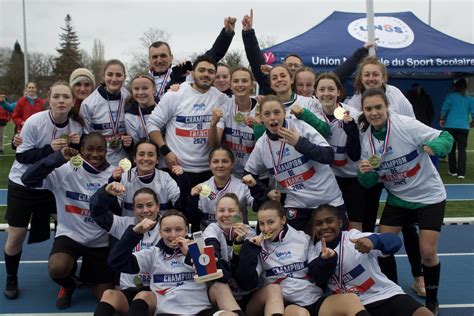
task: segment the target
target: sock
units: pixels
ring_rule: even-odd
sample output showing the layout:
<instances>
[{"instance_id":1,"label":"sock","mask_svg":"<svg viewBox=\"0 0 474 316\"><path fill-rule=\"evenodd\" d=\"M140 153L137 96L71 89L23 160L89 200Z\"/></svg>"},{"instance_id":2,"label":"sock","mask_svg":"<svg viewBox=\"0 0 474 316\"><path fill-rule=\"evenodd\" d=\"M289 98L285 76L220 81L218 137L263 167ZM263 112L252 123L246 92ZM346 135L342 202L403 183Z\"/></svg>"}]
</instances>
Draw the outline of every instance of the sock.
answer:
<instances>
[{"instance_id":1,"label":"sock","mask_svg":"<svg viewBox=\"0 0 474 316\"><path fill-rule=\"evenodd\" d=\"M390 255L389 257L379 257L378 260L382 273L384 273L387 277L389 279L398 285L397 268L396 263L394 255Z\"/></svg>"},{"instance_id":2,"label":"sock","mask_svg":"<svg viewBox=\"0 0 474 316\"><path fill-rule=\"evenodd\" d=\"M370 316L370 313L366 310L362 310L358 312L354 315L357 316Z\"/></svg>"},{"instance_id":3,"label":"sock","mask_svg":"<svg viewBox=\"0 0 474 316\"><path fill-rule=\"evenodd\" d=\"M70 275L69 277L63 278L52 278L53 281L58 284L64 288L68 290L71 290L75 288L75 283L72 277Z\"/></svg>"},{"instance_id":4,"label":"sock","mask_svg":"<svg viewBox=\"0 0 474 316\"><path fill-rule=\"evenodd\" d=\"M21 251L17 254L11 256L4 252L5 263L7 276L17 276L18 272L19 265L22 252Z\"/></svg>"},{"instance_id":5,"label":"sock","mask_svg":"<svg viewBox=\"0 0 474 316\"><path fill-rule=\"evenodd\" d=\"M430 267L423 265L424 277L425 281L426 297L426 302L431 301L433 301L432 302L437 300L437 296L440 276L440 263L438 263L438 264L432 267Z\"/></svg>"},{"instance_id":6,"label":"sock","mask_svg":"<svg viewBox=\"0 0 474 316\"><path fill-rule=\"evenodd\" d=\"M113 316L115 313L115 309L113 306L106 302L99 302L94 313L94 316Z\"/></svg>"},{"instance_id":7,"label":"sock","mask_svg":"<svg viewBox=\"0 0 474 316\"><path fill-rule=\"evenodd\" d=\"M149 307L147 303L144 300L140 299L134 299L130 305L129 310L127 315L136 316L148 316L149 312Z\"/></svg>"}]
</instances>

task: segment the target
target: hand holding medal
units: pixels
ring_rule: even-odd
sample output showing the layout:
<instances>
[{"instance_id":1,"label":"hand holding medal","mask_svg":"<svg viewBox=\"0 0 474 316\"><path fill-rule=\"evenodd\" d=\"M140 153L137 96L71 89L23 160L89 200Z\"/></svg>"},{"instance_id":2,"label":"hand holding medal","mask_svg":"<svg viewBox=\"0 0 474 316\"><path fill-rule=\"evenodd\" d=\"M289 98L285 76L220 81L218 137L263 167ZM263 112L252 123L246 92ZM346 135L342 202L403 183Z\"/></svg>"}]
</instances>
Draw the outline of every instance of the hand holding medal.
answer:
<instances>
[{"instance_id":1,"label":"hand holding medal","mask_svg":"<svg viewBox=\"0 0 474 316\"><path fill-rule=\"evenodd\" d=\"M205 197L205 198L209 196L210 195L212 191L210 187L211 186L209 186L205 184L204 184L200 186L200 190L199 194L201 197Z\"/></svg>"},{"instance_id":2,"label":"hand holding medal","mask_svg":"<svg viewBox=\"0 0 474 316\"><path fill-rule=\"evenodd\" d=\"M129 159L125 158L121 160L120 159L118 166L124 171L122 172L127 172L131 169L132 165L131 161Z\"/></svg>"},{"instance_id":3,"label":"hand holding medal","mask_svg":"<svg viewBox=\"0 0 474 316\"><path fill-rule=\"evenodd\" d=\"M70 159L78 154L78 150L75 149L70 147L64 147L61 149L61 153L63 157L66 161L69 161Z\"/></svg>"}]
</instances>

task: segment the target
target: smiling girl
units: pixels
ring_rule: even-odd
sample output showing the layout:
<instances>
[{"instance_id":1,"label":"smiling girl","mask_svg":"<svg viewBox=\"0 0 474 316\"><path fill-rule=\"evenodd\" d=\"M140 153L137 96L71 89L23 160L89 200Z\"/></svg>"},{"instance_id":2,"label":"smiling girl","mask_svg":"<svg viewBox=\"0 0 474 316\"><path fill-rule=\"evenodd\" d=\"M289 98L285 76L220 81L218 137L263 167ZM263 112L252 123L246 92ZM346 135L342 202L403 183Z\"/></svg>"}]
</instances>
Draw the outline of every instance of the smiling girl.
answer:
<instances>
[{"instance_id":1,"label":"smiling girl","mask_svg":"<svg viewBox=\"0 0 474 316\"><path fill-rule=\"evenodd\" d=\"M109 249L108 236L93 220L90 214L89 202L90 198L100 187L106 183L112 172L112 167L106 162L106 143L104 137L97 132L82 136L80 152L83 160L82 168L67 162L79 152L71 147L65 147L46 157L29 167L22 177L22 181L29 186L45 188L53 192L56 199L56 205L58 213L56 235L48 262L48 271L53 281L62 286L55 305L59 309L68 308L71 304L71 298L76 286L73 276L79 256L83 258L80 275L81 282L94 285L93 291L98 299L102 296L103 291L113 287L113 273L107 264L107 257Z\"/></svg>"},{"instance_id":2,"label":"smiling girl","mask_svg":"<svg viewBox=\"0 0 474 316\"><path fill-rule=\"evenodd\" d=\"M213 176L208 180L192 188L188 204L188 211L191 216L197 216L201 218L201 224L204 228L211 223L216 221L215 214L217 200L226 193L231 192L238 196L240 207L245 224L248 220L247 207L254 205L254 200L248 187L239 179L232 175L232 171L234 163L234 157L232 152L226 147L221 146L212 150L209 156L209 166ZM203 188L209 188L211 193L204 195Z\"/></svg>"},{"instance_id":3,"label":"smiling girl","mask_svg":"<svg viewBox=\"0 0 474 316\"><path fill-rule=\"evenodd\" d=\"M158 157L158 149L156 145L142 138L136 145L134 155L134 159L136 166L126 172L119 166L115 168L112 176L114 181L120 182L124 185L126 189L123 195L122 204L122 215L129 216L134 216L133 207L133 194L139 189L145 187L152 189L156 193L160 204L160 210L165 211L170 208L181 208L180 197L180 189L176 181L166 172L157 169ZM174 166L172 170L176 173L175 179L180 182L181 179L179 166Z\"/></svg>"},{"instance_id":4,"label":"smiling girl","mask_svg":"<svg viewBox=\"0 0 474 316\"><path fill-rule=\"evenodd\" d=\"M351 107L338 101L341 94L342 85L337 76L333 73L323 73L318 76L315 83L316 89L316 95L322 106L324 118L330 124L331 130L330 134L326 139L335 151L335 158L331 163L331 168L335 175L339 187L342 193L345 205L346 205L351 228L355 228L362 230L363 211L365 211L364 190L359 183L357 179L358 162L360 158L360 150L359 131L356 122L359 115L358 111Z\"/></svg>"},{"instance_id":5,"label":"smiling girl","mask_svg":"<svg viewBox=\"0 0 474 316\"><path fill-rule=\"evenodd\" d=\"M311 209L321 204L329 203L340 208L341 214L345 214L344 202L333 173L329 165L334 159L334 150L318 132L307 124L299 120L286 119L284 106L278 97L269 95L263 99L261 105L261 116L266 129L266 134L259 138L244 170L253 175L257 175L268 169L286 194L285 207L290 225L297 229L303 229L311 213ZM272 190L278 196L278 190Z\"/></svg>"},{"instance_id":6,"label":"smiling girl","mask_svg":"<svg viewBox=\"0 0 474 316\"><path fill-rule=\"evenodd\" d=\"M289 316L302 315L306 316L313 315L368 315L355 294L343 294L327 296L323 296L323 290L312 283L308 277L308 251L311 243L310 237L303 232L296 230L287 224L284 208L277 202L273 201L266 201L260 208L257 215L259 228L262 234L245 241L240 252L240 260L236 275L238 283L242 290L251 289L259 284L259 277L263 278L263 288L257 291L255 296L251 299L249 304L253 304L255 300L259 300L258 293L270 284L275 283L280 284L285 304L284 314ZM260 301L261 305L266 302Z\"/></svg>"},{"instance_id":7,"label":"smiling girl","mask_svg":"<svg viewBox=\"0 0 474 316\"><path fill-rule=\"evenodd\" d=\"M432 314L428 309L403 292L402 288L387 278L380 270L377 259L378 257L396 253L401 246L401 241L397 235L389 233L376 234L364 233L354 229L347 231L341 231L342 222L338 215L338 210L330 205L322 205L312 214L311 229L314 240L320 240L310 249L310 272L318 285L322 287L327 285L333 293L356 293L363 305L371 315L386 315L389 310L391 315L396 316L414 315L421 316L431 316ZM351 279L340 277L345 275L352 275Z\"/></svg>"},{"instance_id":8,"label":"smiling girl","mask_svg":"<svg viewBox=\"0 0 474 316\"><path fill-rule=\"evenodd\" d=\"M90 207L92 216L95 222L103 229L116 239L120 239L129 225L135 225L146 218L155 221L159 220L160 210L158 198L156 194L152 189L144 187L139 189L133 193L133 217L127 216L118 216L113 213L114 204L117 203L117 197L121 196L127 191L123 184L116 182L112 182L103 187L91 197ZM99 316L113 315L117 312L123 315L127 314L130 305L134 298L142 299L146 296L154 295L150 292L142 292L145 291L150 291L150 275L146 273L131 274L123 273L120 276L120 286L121 290L106 290L101 298L94 315ZM134 248L133 252L154 247L158 242L160 238L158 224L147 232Z\"/></svg>"},{"instance_id":9,"label":"smiling girl","mask_svg":"<svg viewBox=\"0 0 474 316\"><path fill-rule=\"evenodd\" d=\"M159 220L159 230L161 238L156 246L136 252L132 252L145 234L157 225L156 221L146 218L134 226L129 226L122 237L113 249L109 258L109 263L115 270L129 274L147 273L151 276L150 287L153 295L137 298L130 304L129 315L170 314L211 316L216 311L210 303L205 283L195 283L194 278L194 272L188 252L188 245L190 240L186 239L188 223L186 218L181 212L174 210L168 210Z\"/></svg>"},{"instance_id":10,"label":"smiling girl","mask_svg":"<svg viewBox=\"0 0 474 316\"><path fill-rule=\"evenodd\" d=\"M125 125L127 134L131 136L135 144L142 139L149 139L148 132L146 125L148 118L155 107L155 82L151 76L143 74L141 74L134 77L131 83L131 88L132 96L130 99L129 103L125 108Z\"/></svg>"},{"instance_id":11,"label":"smiling girl","mask_svg":"<svg viewBox=\"0 0 474 316\"><path fill-rule=\"evenodd\" d=\"M252 127L246 126L246 120L255 116L255 107L257 103L256 99L250 97L253 80L253 76L247 68L241 67L233 70L230 76L230 86L233 96L222 109L218 108L213 109L211 124L209 131L209 145L212 149L220 144L223 136L226 146L232 150L235 158L235 163L233 173L237 178L242 178L244 174L244 167L250 153L253 149L255 143L255 139ZM218 125L221 116L223 119L223 125Z\"/></svg>"},{"instance_id":12,"label":"smiling girl","mask_svg":"<svg viewBox=\"0 0 474 316\"><path fill-rule=\"evenodd\" d=\"M32 231L29 242L38 242L48 239L50 234L49 225L49 213L55 213L55 205L54 196L48 191L27 188L20 178L30 165L55 152L59 151L70 144L78 146L82 130L81 119L73 118L70 113L74 103L73 95L70 87L64 82L58 82L52 85L49 97L51 109L34 114L25 123L20 134L23 140L21 145L17 148L15 160L9 174L7 211L5 216L9 225L7 240L5 244L5 255L7 282L5 292L6 298L15 299L18 295L18 284L17 277L19 262L21 257L22 245L27 233L27 227L33 213ZM40 219L45 221L35 222ZM37 226L42 223L46 225Z\"/></svg>"},{"instance_id":13,"label":"smiling girl","mask_svg":"<svg viewBox=\"0 0 474 316\"><path fill-rule=\"evenodd\" d=\"M437 312L438 306L437 295L440 273L440 263L437 254L437 244L443 222L446 200L446 191L437 170L431 162L429 155L445 156L451 148L453 140L449 133L436 130L423 124L415 119L389 112L387 98L381 89L374 88L366 90L362 96L363 112L359 120L362 125L361 145L362 150L358 176L360 183L367 188L375 186L380 178L388 192L386 204L380 220L379 233L391 232L398 234L403 226L409 223L415 217L420 229L420 247L425 281L426 297L426 304L432 312ZM394 257L389 257L381 261L382 270L385 274L396 275L396 267Z\"/></svg>"},{"instance_id":14,"label":"smiling girl","mask_svg":"<svg viewBox=\"0 0 474 316\"><path fill-rule=\"evenodd\" d=\"M132 138L126 134L124 114L124 101L127 97L129 93L123 86L125 79L125 67L121 61L113 59L105 64L103 72L103 83L99 85L97 89L82 102L80 110L80 114L83 118L85 123L84 131L87 133L94 131L101 133L107 140L107 160L111 165L116 166L120 160L126 156L125 150L131 150L132 142Z\"/></svg>"}]
</instances>

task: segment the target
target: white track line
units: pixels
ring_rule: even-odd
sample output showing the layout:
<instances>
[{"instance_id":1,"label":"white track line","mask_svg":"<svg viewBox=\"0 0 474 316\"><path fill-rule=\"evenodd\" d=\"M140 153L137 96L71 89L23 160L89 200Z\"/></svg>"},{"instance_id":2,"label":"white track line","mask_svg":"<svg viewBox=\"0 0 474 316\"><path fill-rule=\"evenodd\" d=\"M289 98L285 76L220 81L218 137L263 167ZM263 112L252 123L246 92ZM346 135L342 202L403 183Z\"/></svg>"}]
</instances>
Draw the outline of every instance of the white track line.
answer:
<instances>
[{"instance_id":1,"label":"white track line","mask_svg":"<svg viewBox=\"0 0 474 316\"><path fill-rule=\"evenodd\" d=\"M474 252L469 252L467 253L441 253L437 255L440 257L461 256L474 256ZM20 261L21 264L45 264L49 262L46 260L26 260L24 261ZM395 255L395 257L407 257L407 255L405 254L397 254L399 255ZM0 261L0 264L5 264L5 261ZM83 261L82 260L78 260L79 263Z\"/></svg>"}]
</instances>

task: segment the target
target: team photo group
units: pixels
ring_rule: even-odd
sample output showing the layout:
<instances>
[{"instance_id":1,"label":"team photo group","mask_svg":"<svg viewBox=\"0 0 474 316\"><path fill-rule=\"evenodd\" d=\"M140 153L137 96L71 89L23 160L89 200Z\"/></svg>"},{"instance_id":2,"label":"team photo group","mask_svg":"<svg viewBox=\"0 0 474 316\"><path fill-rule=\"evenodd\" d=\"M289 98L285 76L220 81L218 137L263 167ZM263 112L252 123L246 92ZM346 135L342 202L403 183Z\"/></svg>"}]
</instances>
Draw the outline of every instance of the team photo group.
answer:
<instances>
[{"instance_id":1,"label":"team photo group","mask_svg":"<svg viewBox=\"0 0 474 316\"><path fill-rule=\"evenodd\" d=\"M94 315L395 315L437 315L441 264L436 251L446 207L446 191L432 158L449 156L454 140L450 133L430 127L416 119L412 104L397 87L388 84L387 67L368 51L374 44L364 44L332 72L316 73L296 54L289 54L281 64L265 65L250 12L239 21L229 16L210 49L192 61L174 61L171 47L165 42L155 42L148 48L149 68L129 79L124 63L116 59L108 60L99 79L86 68L75 69L67 80L53 83L45 100L37 97L37 84L30 82L14 108L0 95L0 104L13 112L16 134L13 141L17 155L9 174L6 220L9 226L4 251L6 274L4 295L12 300L22 295L22 277L18 273L24 241L40 242L49 238L51 217L56 222L55 237L48 261L48 275L59 286L55 306L62 310L82 302L73 298L77 287L89 287L98 301ZM411 266L413 291L407 294L398 284L395 256L402 246L400 231ZM237 30L241 32L249 67L231 67L218 61L223 59ZM387 190L387 198L376 230L377 215L382 189ZM347 98L342 84L352 80L355 95ZM465 90L466 81L460 80L457 88ZM414 295L425 298L425 305L414 299ZM442 124L450 125L442 110Z\"/></svg>"}]
</instances>

